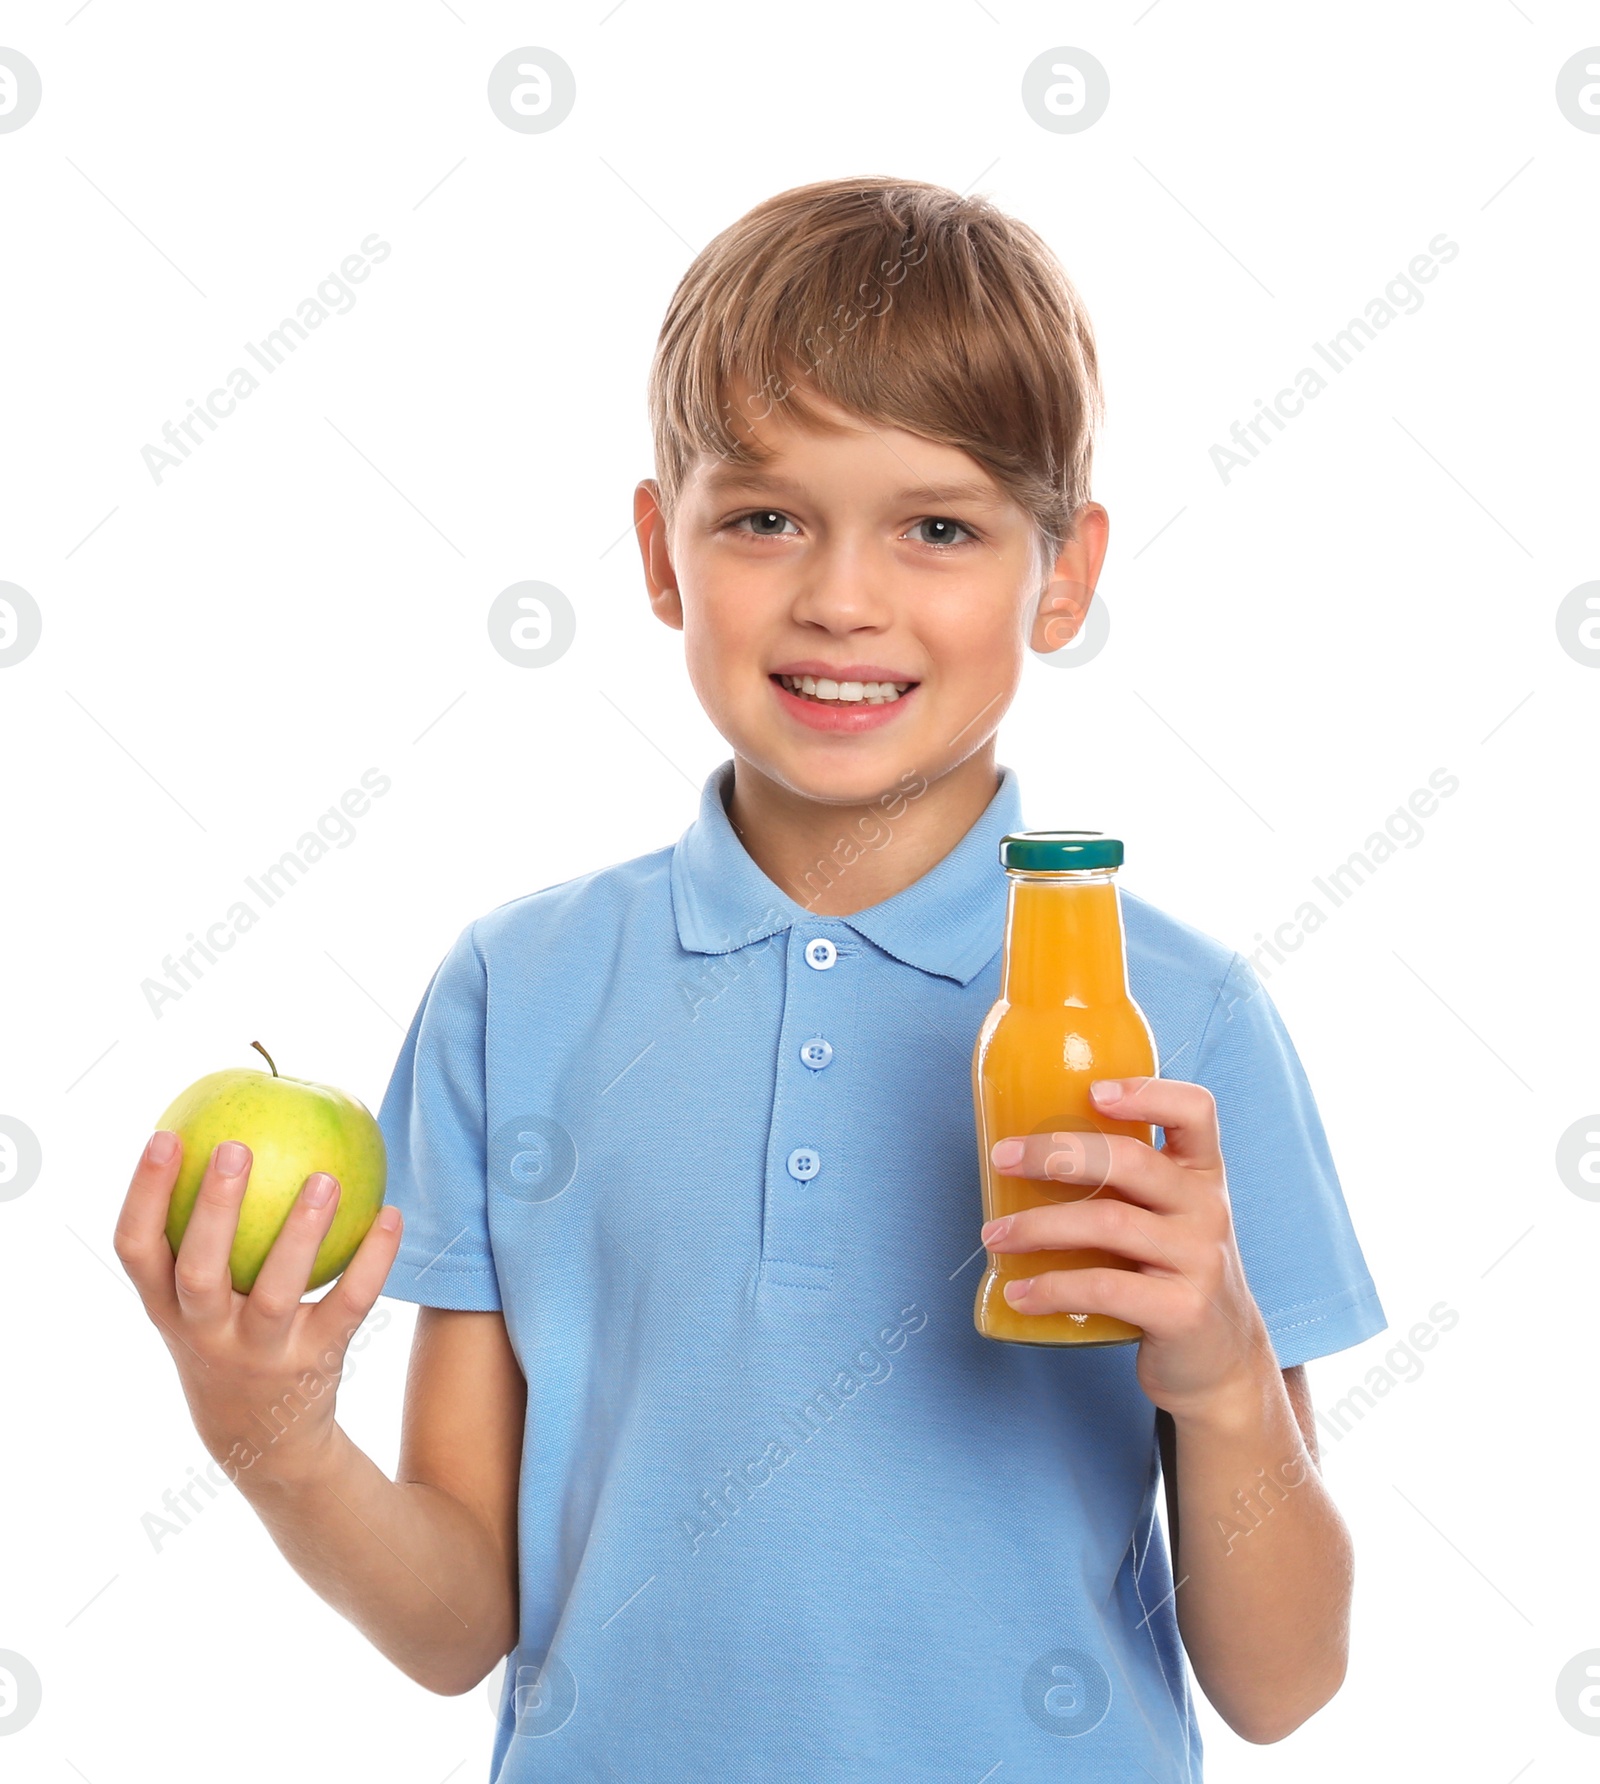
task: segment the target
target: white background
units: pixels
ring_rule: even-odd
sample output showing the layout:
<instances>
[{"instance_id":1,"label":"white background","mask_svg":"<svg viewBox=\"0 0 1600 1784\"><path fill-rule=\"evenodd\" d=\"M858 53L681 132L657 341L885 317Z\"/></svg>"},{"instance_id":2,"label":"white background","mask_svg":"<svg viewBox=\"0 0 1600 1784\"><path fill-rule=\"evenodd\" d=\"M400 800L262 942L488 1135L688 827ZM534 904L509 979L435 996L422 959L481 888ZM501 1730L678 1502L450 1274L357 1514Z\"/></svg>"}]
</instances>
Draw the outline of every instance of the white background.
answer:
<instances>
[{"instance_id":1,"label":"white background","mask_svg":"<svg viewBox=\"0 0 1600 1784\"><path fill-rule=\"evenodd\" d=\"M1318 1407L1330 1408L1442 1301L1459 1323L1323 1455L1359 1551L1352 1671L1338 1699L1280 1748L1250 1749L1205 1710L1211 1780L1579 1780L1600 1750L1557 1714L1557 1671L1600 1640L1596 1561L1593 1266L1600 1207L1562 1185L1556 1141L1595 1108L1594 749L1600 675L1560 649L1555 608L1597 570L1594 333L1599 142L1560 115L1556 70L1600 36L1596 4L1125 4L497 5L474 0L255 9L62 1L0 11L0 35L42 71L42 107L0 146L4 394L0 571L43 610L40 647L0 677L0 835L5 836L0 1110L38 1134L45 1164L32 1190L0 1206L6 1425L0 1643L39 1669L45 1708L0 1753L19 1781L373 1776L425 1784L484 1776L493 1729L487 1695L428 1697L304 1587L231 1491L155 1550L140 1520L206 1463L165 1352L114 1260L111 1228L140 1145L176 1090L265 1042L285 1072L340 1084L375 1107L425 980L465 921L514 896L674 840L725 747L692 698L674 634L650 617L629 529L632 484L651 472L643 384L662 310L694 251L762 197L824 176L893 173L987 193L1050 240L1091 308L1111 407L1095 483L1113 518L1106 650L1072 670L1033 663L999 737L1032 826L1099 827L1128 839L1128 887L1246 952L1440 767L1460 789L1267 983L1304 1058L1392 1331L1311 1368ZM372 766L394 783L337 849L158 1020L139 988ZM394 250L335 316L159 486L139 454L373 231ZM1460 255L1255 461L1225 484L1207 455L1442 231ZM384 1301L338 1404L354 1439L392 1470L412 1308ZM556 666L519 670L488 646L488 602L524 577L556 583L578 609L577 643ZM576 72L576 108L547 135L509 131L485 103L488 69L523 44L555 49ZM1058 45L1086 47L1110 70L1110 108L1082 134L1048 133L1021 106L1022 70Z\"/></svg>"}]
</instances>

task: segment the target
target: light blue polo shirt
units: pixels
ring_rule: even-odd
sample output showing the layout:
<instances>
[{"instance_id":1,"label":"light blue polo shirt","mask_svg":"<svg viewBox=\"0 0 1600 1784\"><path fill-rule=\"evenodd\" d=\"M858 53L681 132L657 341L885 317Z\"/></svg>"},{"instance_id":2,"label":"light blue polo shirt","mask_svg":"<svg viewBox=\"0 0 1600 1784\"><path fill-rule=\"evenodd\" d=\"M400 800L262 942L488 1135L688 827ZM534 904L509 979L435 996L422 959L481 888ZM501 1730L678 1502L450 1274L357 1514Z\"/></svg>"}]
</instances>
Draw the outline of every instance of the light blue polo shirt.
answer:
<instances>
[{"instance_id":1,"label":"light blue polo shirt","mask_svg":"<svg viewBox=\"0 0 1600 1784\"><path fill-rule=\"evenodd\" d=\"M969 1073L975 1034L997 994L1006 887L998 840L1025 827L1014 770L953 852L895 897L849 916L814 916L763 875L730 828L731 759L707 777L697 817L675 844L504 903L463 930L425 990L381 1106L392 1200L407 1223L387 1295L447 1309L500 1309L529 1387L520 1489L520 1639L508 1662L490 1777L494 1784L935 1784L1196 1781L1201 1751L1156 1505L1160 1484L1153 1406L1136 1383L1134 1346L1076 1352L987 1341L972 1326L982 1216ZM1280 1017L1243 957L1123 890L1131 988L1153 1028L1163 1070L1214 1091L1241 1254L1283 1367L1339 1350L1382 1330L1385 1321L1350 1223L1313 1098Z\"/></svg>"}]
</instances>

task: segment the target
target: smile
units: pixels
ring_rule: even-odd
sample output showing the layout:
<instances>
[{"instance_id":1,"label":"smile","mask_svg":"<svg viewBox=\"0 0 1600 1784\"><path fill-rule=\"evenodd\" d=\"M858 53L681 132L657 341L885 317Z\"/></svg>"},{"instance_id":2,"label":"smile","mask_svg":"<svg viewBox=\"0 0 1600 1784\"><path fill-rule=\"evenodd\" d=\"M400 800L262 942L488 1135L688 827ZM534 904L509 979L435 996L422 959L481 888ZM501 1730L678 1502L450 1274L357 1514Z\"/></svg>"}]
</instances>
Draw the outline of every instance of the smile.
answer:
<instances>
[{"instance_id":1,"label":"smile","mask_svg":"<svg viewBox=\"0 0 1600 1784\"><path fill-rule=\"evenodd\" d=\"M809 673L800 675L773 672L767 678L777 701L793 721L814 732L850 736L897 723L909 705L914 705L919 681L838 681Z\"/></svg>"},{"instance_id":2,"label":"smile","mask_svg":"<svg viewBox=\"0 0 1600 1784\"><path fill-rule=\"evenodd\" d=\"M909 689L917 684L913 682L836 681L809 675L797 676L780 674L772 678L789 691L806 698L833 705L882 704L896 701Z\"/></svg>"}]
</instances>

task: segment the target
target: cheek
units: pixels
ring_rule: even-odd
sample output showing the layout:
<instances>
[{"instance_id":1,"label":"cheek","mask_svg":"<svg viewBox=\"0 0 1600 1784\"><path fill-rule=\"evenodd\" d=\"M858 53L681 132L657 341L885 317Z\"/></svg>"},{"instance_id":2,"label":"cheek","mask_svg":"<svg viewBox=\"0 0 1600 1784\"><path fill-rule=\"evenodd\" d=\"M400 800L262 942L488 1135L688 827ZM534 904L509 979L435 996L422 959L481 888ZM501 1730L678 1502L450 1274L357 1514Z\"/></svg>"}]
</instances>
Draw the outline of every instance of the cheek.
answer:
<instances>
[{"instance_id":1,"label":"cheek","mask_svg":"<svg viewBox=\"0 0 1600 1784\"><path fill-rule=\"evenodd\" d=\"M932 615L918 630L922 642L941 679L952 688L992 688L1019 676L1025 642L1017 600L973 599Z\"/></svg>"},{"instance_id":2,"label":"cheek","mask_svg":"<svg viewBox=\"0 0 1600 1784\"><path fill-rule=\"evenodd\" d=\"M745 683L755 684L760 663L759 618L749 597L750 589L736 587L728 577L682 578L685 665L700 697L708 702L736 698Z\"/></svg>"}]
</instances>

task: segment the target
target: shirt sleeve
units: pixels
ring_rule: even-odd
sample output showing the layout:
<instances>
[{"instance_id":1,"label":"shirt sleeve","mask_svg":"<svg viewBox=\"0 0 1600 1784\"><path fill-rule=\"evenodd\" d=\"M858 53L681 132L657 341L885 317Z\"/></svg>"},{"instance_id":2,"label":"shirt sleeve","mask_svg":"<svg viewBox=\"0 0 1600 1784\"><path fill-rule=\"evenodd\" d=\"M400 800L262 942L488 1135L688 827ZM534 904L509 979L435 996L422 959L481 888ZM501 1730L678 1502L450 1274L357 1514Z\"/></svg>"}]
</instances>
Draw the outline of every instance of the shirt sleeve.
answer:
<instances>
[{"instance_id":1,"label":"shirt sleeve","mask_svg":"<svg viewBox=\"0 0 1600 1784\"><path fill-rule=\"evenodd\" d=\"M469 924L434 973L414 1015L377 1114L389 1158L386 1202L399 1206L404 1218L401 1246L382 1291L388 1297L447 1309L490 1311L501 1307L486 1210L486 970Z\"/></svg>"},{"instance_id":2,"label":"shirt sleeve","mask_svg":"<svg viewBox=\"0 0 1600 1784\"><path fill-rule=\"evenodd\" d=\"M1247 1281L1264 1317L1281 1369L1348 1348L1385 1329L1387 1323L1346 1207L1323 1126L1299 1057L1278 1012L1246 957L1236 953L1208 1019L1192 1076L1215 1097L1235 1230Z\"/></svg>"}]
</instances>

